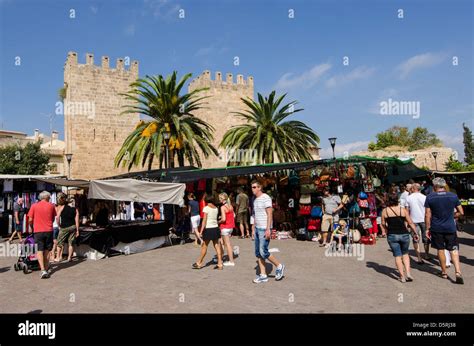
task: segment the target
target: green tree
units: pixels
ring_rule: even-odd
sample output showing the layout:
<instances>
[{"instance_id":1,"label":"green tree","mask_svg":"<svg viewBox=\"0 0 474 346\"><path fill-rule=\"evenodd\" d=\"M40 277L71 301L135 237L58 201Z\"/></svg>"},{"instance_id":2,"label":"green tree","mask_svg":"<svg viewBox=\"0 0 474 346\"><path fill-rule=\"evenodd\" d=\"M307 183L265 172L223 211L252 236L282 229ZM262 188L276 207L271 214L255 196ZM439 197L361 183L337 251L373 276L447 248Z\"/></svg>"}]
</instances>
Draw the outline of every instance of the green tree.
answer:
<instances>
[{"instance_id":1,"label":"green tree","mask_svg":"<svg viewBox=\"0 0 474 346\"><path fill-rule=\"evenodd\" d=\"M463 163L459 161L454 159L454 155L451 155L449 159L445 164L445 167L446 171L453 172L459 172L474 171L474 164L463 164Z\"/></svg>"},{"instance_id":2,"label":"green tree","mask_svg":"<svg viewBox=\"0 0 474 346\"><path fill-rule=\"evenodd\" d=\"M368 148L369 151L384 149L390 146L398 146L407 148L410 151L421 149L433 146L441 146L442 142L437 138L435 134L431 133L425 128L417 127L411 131L406 127L394 126L387 130L376 134L376 142L370 142Z\"/></svg>"},{"instance_id":3,"label":"green tree","mask_svg":"<svg viewBox=\"0 0 474 346\"><path fill-rule=\"evenodd\" d=\"M472 135L472 131L463 123L463 130L464 130L463 134L464 152L465 156L464 161L468 164L474 164L474 144Z\"/></svg>"},{"instance_id":4,"label":"green tree","mask_svg":"<svg viewBox=\"0 0 474 346\"><path fill-rule=\"evenodd\" d=\"M220 147L236 151L245 149L247 153L255 153L237 161L229 161L228 164L243 165L254 162L258 164L275 162L276 157L281 162L292 162L312 159L310 152L311 146L318 146L319 138L314 131L301 121L287 120L288 117L304 109L294 109L297 101L280 106L286 94L276 98L273 90L267 98L258 93L258 102L246 97L241 99L248 108L243 112L235 112L235 116L245 119L248 123L231 127L224 135Z\"/></svg>"},{"instance_id":5,"label":"green tree","mask_svg":"<svg viewBox=\"0 0 474 346\"><path fill-rule=\"evenodd\" d=\"M29 143L22 147L17 144L10 145L0 148L0 174L13 174L36 175L40 175L45 174L48 169L49 159L49 155L42 151L40 142L33 143Z\"/></svg>"},{"instance_id":6,"label":"green tree","mask_svg":"<svg viewBox=\"0 0 474 346\"><path fill-rule=\"evenodd\" d=\"M133 166L144 166L148 160L148 169L151 169L154 158L159 157L160 167L162 167L164 156L164 135L167 126L170 133L169 145L171 166L173 167L176 155L179 166L184 166L186 160L192 165L202 166L200 152L207 158L212 154L217 155L217 150L211 143L213 139L212 131L215 129L209 124L193 115L196 110L201 108L202 102L206 97L198 97L198 94L207 88L199 89L180 95L182 89L186 81L190 78L192 74L187 74L177 83L177 72L175 71L165 79L162 75L154 76L147 76L131 84L131 90L127 93L122 95L132 102L121 114L138 113L152 118L152 120L141 120L136 127L125 140L115 159L116 167L121 164L129 169Z\"/></svg>"}]
</instances>

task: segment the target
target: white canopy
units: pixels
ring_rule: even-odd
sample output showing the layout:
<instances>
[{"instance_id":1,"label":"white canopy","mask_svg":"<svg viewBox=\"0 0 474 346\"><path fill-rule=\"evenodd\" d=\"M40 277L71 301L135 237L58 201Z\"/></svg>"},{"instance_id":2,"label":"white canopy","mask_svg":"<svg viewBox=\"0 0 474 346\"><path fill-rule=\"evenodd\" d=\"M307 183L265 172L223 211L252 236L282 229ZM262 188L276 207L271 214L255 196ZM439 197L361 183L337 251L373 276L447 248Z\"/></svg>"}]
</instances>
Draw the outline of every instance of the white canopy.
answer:
<instances>
[{"instance_id":1,"label":"white canopy","mask_svg":"<svg viewBox=\"0 0 474 346\"><path fill-rule=\"evenodd\" d=\"M182 183L174 183L152 182L144 181L133 179L113 179L109 180L92 180L90 183L88 198L137 202L157 203L176 204L181 206L185 204L183 199L186 186Z\"/></svg>"}]
</instances>

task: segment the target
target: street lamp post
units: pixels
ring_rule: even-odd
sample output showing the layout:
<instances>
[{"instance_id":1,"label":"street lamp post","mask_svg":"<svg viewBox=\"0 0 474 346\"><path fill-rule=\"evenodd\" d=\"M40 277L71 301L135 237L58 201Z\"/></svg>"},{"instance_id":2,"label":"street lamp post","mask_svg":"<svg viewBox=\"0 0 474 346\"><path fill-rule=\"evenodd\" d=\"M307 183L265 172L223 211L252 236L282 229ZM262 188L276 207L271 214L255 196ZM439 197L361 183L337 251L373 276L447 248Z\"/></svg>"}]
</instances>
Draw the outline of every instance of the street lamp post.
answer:
<instances>
[{"instance_id":1,"label":"street lamp post","mask_svg":"<svg viewBox=\"0 0 474 346\"><path fill-rule=\"evenodd\" d=\"M435 167L436 171L438 171L437 162L437 160L438 152L435 151L431 153L435 160Z\"/></svg>"},{"instance_id":2,"label":"street lamp post","mask_svg":"<svg viewBox=\"0 0 474 346\"><path fill-rule=\"evenodd\" d=\"M165 131L163 135L165 142L165 169L168 169L169 167L169 145L170 133L169 124L167 123L165 123Z\"/></svg>"},{"instance_id":3,"label":"street lamp post","mask_svg":"<svg viewBox=\"0 0 474 346\"><path fill-rule=\"evenodd\" d=\"M67 154L65 154L68 164L68 179L72 178L71 177L71 162L73 154L69 153Z\"/></svg>"},{"instance_id":4,"label":"street lamp post","mask_svg":"<svg viewBox=\"0 0 474 346\"><path fill-rule=\"evenodd\" d=\"M335 159L335 146L337 138L336 137L333 137L329 138L330 143L332 148L333 154L333 159Z\"/></svg>"},{"instance_id":5,"label":"street lamp post","mask_svg":"<svg viewBox=\"0 0 474 346\"><path fill-rule=\"evenodd\" d=\"M67 153L69 154L65 154L68 164L68 181L71 177L71 162L73 154L71 153ZM69 185L67 188L67 196L69 200Z\"/></svg>"}]
</instances>

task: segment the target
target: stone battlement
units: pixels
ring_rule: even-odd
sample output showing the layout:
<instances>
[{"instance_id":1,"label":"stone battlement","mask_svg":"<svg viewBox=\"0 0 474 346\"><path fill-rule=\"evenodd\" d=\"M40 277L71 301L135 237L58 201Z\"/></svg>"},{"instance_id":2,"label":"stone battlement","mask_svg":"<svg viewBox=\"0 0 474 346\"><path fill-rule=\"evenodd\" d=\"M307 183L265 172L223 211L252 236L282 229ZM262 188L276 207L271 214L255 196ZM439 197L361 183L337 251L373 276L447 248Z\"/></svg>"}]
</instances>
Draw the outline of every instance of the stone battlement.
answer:
<instances>
[{"instance_id":1,"label":"stone battlement","mask_svg":"<svg viewBox=\"0 0 474 346\"><path fill-rule=\"evenodd\" d=\"M101 56L101 66L94 65L94 55L90 53L86 53L86 59L85 64L78 64L78 54L75 52L68 52L66 63L66 67L70 67L77 66L84 68L91 67L96 69L121 71L135 73L133 74L138 74L138 61L134 60L130 63L129 69L126 69L125 63L125 59L119 57L116 61L116 65L115 69L110 67L109 58L108 56Z\"/></svg>"},{"instance_id":2,"label":"stone battlement","mask_svg":"<svg viewBox=\"0 0 474 346\"><path fill-rule=\"evenodd\" d=\"M211 78L211 71L205 70L203 73L191 81L190 86L196 86L200 85L209 87L216 86L228 87L232 86L243 87L249 87L253 88L254 81L252 76L249 76L245 81L243 75L239 74L236 77L236 81L234 84L233 73L227 73L223 81L223 74L218 71L215 74L215 78L213 81Z\"/></svg>"}]
</instances>

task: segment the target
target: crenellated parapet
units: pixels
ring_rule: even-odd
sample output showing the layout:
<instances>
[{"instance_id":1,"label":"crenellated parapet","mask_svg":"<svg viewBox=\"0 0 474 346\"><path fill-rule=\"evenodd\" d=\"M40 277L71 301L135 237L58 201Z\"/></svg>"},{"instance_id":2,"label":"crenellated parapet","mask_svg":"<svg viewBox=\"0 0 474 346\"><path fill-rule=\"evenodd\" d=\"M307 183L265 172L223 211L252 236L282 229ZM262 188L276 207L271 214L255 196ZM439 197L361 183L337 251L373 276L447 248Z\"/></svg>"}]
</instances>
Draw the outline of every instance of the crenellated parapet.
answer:
<instances>
[{"instance_id":1,"label":"crenellated parapet","mask_svg":"<svg viewBox=\"0 0 474 346\"><path fill-rule=\"evenodd\" d=\"M66 60L65 69L77 68L88 69L99 71L101 70L109 72L114 72L129 73L138 77L138 69L139 65L138 61L134 60L128 63L128 59L122 58L117 58L115 68L111 68L110 64L110 60L108 56L101 56L101 66L94 65L94 55L90 53L87 53L86 56L85 64L80 64L78 61L78 54L75 52L69 52Z\"/></svg>"},{"instance_id":2,"label":"crenellated parapet","mask_svg":"<svg viewBox=\"0 0 474 346\"><path fill-rule=\"evenodd\" d=\"M190 86L193 89L201 87L206 87L213 88L211 87L222 88L232 88L251 89L253 92L253 87L254 81L252 76L248 76L246 80L242 74L236 75L236 79L235 81L232 73L227 73L224 80L222 73L219 71L215 72L215 76L214 79L211 79L211 71L205 70L203 73L191 81Z\"/></svg>"}]
</instances>

